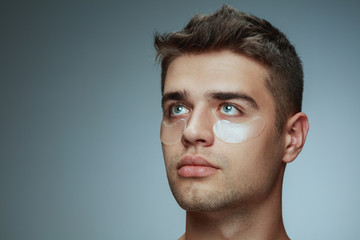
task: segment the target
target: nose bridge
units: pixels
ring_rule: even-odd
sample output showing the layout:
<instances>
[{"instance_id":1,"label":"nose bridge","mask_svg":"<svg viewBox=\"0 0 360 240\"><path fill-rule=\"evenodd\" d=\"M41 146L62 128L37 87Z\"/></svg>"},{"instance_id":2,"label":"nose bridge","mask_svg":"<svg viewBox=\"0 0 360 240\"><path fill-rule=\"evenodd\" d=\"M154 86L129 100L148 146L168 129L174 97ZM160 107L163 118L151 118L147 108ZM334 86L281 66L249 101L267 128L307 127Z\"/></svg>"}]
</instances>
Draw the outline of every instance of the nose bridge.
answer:
<instances>
[{"instance_id":1,"label":"nose bridge","mask_svg":"<svg viewBox=\"0 0 360 240\"><path fill-rule=\"evenodd\" d=\"M188 121L186 129L184 131L183 138L185 141L185 143L197 144L200 143L205 146L212 145L214 140L212 127L213 125L212 120L213 122L213 117L210 109L204 104L202 104L194 108Z\"/></svg>"},{"instance_id":2,"label":"nose bridge","mask_svg":"<svg viewBox=\"0 0 360 240\"><path fill-rule=\"evenodd\" d=\"M194 130L199 129L204 129L210 127L211 129L213 124L212 121L213 117L210 110L203 104L199 106L195 107L188 122L188 124L187 128L194 128Z\"/></svg>"}]
</instances>

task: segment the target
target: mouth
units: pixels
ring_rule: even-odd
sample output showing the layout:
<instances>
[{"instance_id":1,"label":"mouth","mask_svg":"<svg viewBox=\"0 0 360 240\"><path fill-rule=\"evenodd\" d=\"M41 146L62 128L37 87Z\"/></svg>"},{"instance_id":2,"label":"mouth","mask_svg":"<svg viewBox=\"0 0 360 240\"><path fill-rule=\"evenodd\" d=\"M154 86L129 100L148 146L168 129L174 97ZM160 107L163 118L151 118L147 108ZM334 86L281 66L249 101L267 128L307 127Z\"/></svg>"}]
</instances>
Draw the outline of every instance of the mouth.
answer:
<instances>
[{"instance_id":1,"label":"mouth","mask_svg":"<svg viewBox=\"0 0 360 240\"><path fill-rule=\"evenodd\" d=\"M207 177L212 175L216 173L219 169L220 168L211 163L204 158L198 155L185 155L185 156L181 158L181 159L177 165L177 170L178 174L182 177L189 178L196 178Z\"/></svg>"}]
</instances>

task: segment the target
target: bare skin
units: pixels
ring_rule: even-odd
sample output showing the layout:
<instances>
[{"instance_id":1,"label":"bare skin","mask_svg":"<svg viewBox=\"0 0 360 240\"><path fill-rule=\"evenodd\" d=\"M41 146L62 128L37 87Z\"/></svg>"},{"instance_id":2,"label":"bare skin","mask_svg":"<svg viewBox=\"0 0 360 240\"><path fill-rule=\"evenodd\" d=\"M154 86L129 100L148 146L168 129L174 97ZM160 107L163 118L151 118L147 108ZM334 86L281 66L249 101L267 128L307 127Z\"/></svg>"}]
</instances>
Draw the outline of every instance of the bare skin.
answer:
<instances>
[{"instance_id":1,"label":"bare skin","mask_svg":"<svg viewBox=\"0 0 360 240\"><path fill-rule=\"evenodd\" d=\"M230 210L221 212L205 213L187 212L186 219L186 233L180 239L184 240L199 239L270 239L274 239L285 240L290 238L286 234L281 215L281 203L276 206L269 201L267 206L262 204L261 209L252 210L251 213L239 213L238 211ZM278 198L280 196L272 196L277 203L279 203Z\"/></svg>"},{"instance_id":2,"label":"bare skin","mask_svg":"<svg viewBox=\"0 0 360 240\"><path fill-rule=\"evenodd\" d=\"M187 126L178 143L171 145L162 144L169 185L180 206L186 210L186 232L180 239L192 240L233 239L288 239L283 223L281 205L282 182L286 164L294 160L303 147L308 129L308 121L305 113L297 113L289 118L280 135L275 128L275 110L274 101L264 82L267 73L264 67L251 59L226 51L191 55L178 56L170 65L166 77L163 102L164 118L170 121L180 118L187 119ZM231 144L219 140L212 131L213 118L235 121L261 115L267 124L259 135L243 143ZM211 166L187 166L185 160L194 159L204 161ZM196 175L183 174L187 167Z\"/></svg>"}]
</instances>

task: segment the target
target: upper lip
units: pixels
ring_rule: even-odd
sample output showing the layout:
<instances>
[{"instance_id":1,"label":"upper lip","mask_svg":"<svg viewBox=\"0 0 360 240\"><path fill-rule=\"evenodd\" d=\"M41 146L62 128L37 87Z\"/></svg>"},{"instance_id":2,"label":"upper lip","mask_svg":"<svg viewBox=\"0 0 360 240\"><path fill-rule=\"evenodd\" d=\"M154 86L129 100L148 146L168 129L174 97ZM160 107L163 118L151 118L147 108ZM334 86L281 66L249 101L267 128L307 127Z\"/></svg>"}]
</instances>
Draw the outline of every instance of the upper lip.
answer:
<instances>
[{"instance_id":1,"label":"upper lip","mask_svg":"<svg viewBox=\"0 0 360 240\"><path fill-rule=\"evenodd\" d=\"M211 163L204 158L198 155L184 155L180 160L177 165L177 169L178 169L186 165L195 166L204 166L208 167L217 168L217 169L220 168Z\"/></svg>"}]
</instances>

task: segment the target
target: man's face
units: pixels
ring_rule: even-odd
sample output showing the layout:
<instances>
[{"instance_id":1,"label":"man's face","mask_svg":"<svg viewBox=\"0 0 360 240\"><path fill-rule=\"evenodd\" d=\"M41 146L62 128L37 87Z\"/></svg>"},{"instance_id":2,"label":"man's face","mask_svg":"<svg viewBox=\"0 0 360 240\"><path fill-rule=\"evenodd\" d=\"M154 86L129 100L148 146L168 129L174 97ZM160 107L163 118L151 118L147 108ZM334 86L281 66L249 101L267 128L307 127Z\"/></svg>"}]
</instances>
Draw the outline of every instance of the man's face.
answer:
<instances>
[{"instance_id":1,"label":"man's face","mask_svg":"<svg viewBox=\"0 0 360 240\"><path fill-rule=\"evenodd\" d=\"M282 138L275 139L276 134L275 125L275 107L271 94L264 84L266 69L255 61L237 54L226 51L208 53L183 55L175 59L169 66L165 82L163 100L164 120L172 121L172 119L182 118L187 119L187 125L181 136L181 140L175 144L162 144L168 179L172 191L180 206L189 211L215 211L227 208L240 207L244 204L254 203L264 200L270 194L281 178L283 146ZM250 118L254 116L259 116L265 120L265 126L259 135L247 141L240 143L228 143L221 140L214 135L212 118L239 121L243 118Z\"/></svg>"}]
</instances>

